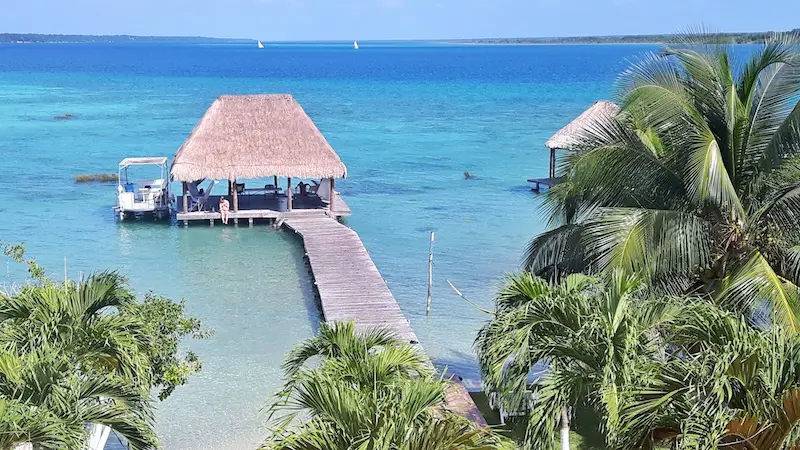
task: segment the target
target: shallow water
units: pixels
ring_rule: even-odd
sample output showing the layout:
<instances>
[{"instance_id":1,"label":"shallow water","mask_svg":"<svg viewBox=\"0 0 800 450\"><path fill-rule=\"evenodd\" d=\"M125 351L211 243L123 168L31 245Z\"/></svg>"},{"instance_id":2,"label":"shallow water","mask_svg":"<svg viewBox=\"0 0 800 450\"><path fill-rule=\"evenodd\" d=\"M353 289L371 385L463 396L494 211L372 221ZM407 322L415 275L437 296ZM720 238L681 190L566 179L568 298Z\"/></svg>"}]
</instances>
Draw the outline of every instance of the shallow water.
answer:
<instances>
[{"instance_id":1,"label":"shallow water","mask_svg":"<svg viewBox=\"0 0 800 450\"><path fill-rule=\"evenodd\" d=\"M354 213L347 221L359 234L424 345L437 362L464 376L475 387L479 382L470 347L476 331L486 317L453 293L444 281L449 279L472 300L486 307L504 274L517 268L526 241L547 226L525 179L547 174L548 153L543 144L550 135L598 99L610 96L614 76L624 68L625 60L653 46L452 46L413 44L372 46L365 42L357 53L346 46L317 45L273 47L263 50L234 46L69 45L0 45L0 240L27 243L29 251L57 277L63 273L65 256L69 276L100 269L117 269L129 277L135 289L186 299L189 310L217 333L206 341L186 343L203 359L204 370L159 406L158 432L167 450L253 448L264 436L262 407L281 381L279 367L285 352L300 339L310 336L320 319L298 241L292 235L263 226L235 228L118 222L110 210L115 201L115 186L73 183L76 173L115 172L119 160L127 156L173 155L215 96L227 93L291 93L298 99L348 167L349 179L336 184ZM436 231L433 305L430 319L426 317L428 231ZM9 265L5 282L20 280L22 270ZM54 115L73 113L71 120L53 120ZM464 170L478 176L465 181Z\"/></svg>"}]
</instances>

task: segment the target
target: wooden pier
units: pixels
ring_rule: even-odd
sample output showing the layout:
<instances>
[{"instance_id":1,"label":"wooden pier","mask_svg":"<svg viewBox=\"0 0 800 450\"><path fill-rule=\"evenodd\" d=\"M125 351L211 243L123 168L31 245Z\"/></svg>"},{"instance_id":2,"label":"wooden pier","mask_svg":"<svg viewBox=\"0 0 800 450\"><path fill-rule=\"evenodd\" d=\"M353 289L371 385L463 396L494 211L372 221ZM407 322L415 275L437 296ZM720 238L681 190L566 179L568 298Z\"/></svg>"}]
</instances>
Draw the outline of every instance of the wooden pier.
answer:
<instances>
[{"instance_id":1,"label":"wooden pier","mask_svg":"<svg viewBox=\"0 0 800 450\"><path fill-rule=\"evenodd\" d=\"M291 95L221 95L209 108L176 154L170 172L171 180L183 182L182 207L176 215L178 221L186 225L193 221L207 221L212 226L221 219L218 209L220 196L210 196L199 211L191 211L188 195L200 180L228 180L231 208L228 215L231 225L253 224L255 220L272 222L275 227L283 226L292 230L302 238L314 283L319 297L325 322L354 321L357 330L380 326L393 331L398 338L413 345L419 345L417 337L357 234L339 222L341 217L350 215L350 209L335 189L335 180L347 178L347 168L302 108ZM459 383L448 390L447 405L484 427L485 421L475 420L480 414L463 386ZM318 188L311 196L301 188L300 195L294 195L292 179L319 180ZM273 186L265 185L263 190L248 190L236 180L270 179ZM286 179L286 204L275 193L278 177ZM331 200L322 202L320 195Z\"/></svg>"},{"instance_id":2,"label":"wooden pier","mask_svg":"<svg viewBox=\"0 0 800 450\"><path fill-rule=\"evenodd\" d=\"M237 211L229 211L229 225L248 223L252 226L254 220L262 220L277 221L288 218L297 217L320 217L325 218L330 217L339 218L352 215L349 207L337 192L334 198L334 204L332 209L328 208L327 204L312 200L295 199L295 207L290 211L279 211L277 199L266 199L261 196L250 198L242 195L241 208ZM222 223L219 211L205 210L204 211L178 212L176 216L177 220L185 225L195 221L206 221L211 225ZM219 203L219 196L211 196L208 200L209 209L216 208Z\"/></svg>"},{"instance_id":3,"label":"wooden pier","mask_svg":"<svg viewBox=\"0 0 800 450\"><path fill-rule=\"evenodd\" d=\"M535 185L531 188L535 192L541 192L542 187L550 188L554 186L560 182L561 178L533 178L526 180L530 183L532 183Z\"/></svg>"},{"instance_id":4,"label":"wooden pier","mask_svg":"<svg viewBox=\"0 0 800 450\"><path fill-rule=\"evenodd\" d=\"M417 344L418 339L389 289L385 281L371 259L357 233L330 217L309 217L295 216L284 220L283 225L302 237L306 253L321 304L324 318L327 322L340 322L353 321L358 329L381 326L390 329L406 342Z\"/></svg>"},{"instance_id":5,"label":"wooden pier","mask_svg":"<svg viewBox=\"0 0 800 450\"><path fill-rule=\"evenodd\" d=\"M357 330L373 327L382 327L392 330L401 340L415 345L420 344L417 337L356 232L330 217L293 216L284 220L283 225L296 233L302 238L313 278L321 304L325 322L354 322ZM480 427L488 426L459 377L454 376L446 392L447 408L473 422Z\"/></svg>"}]
</instances>

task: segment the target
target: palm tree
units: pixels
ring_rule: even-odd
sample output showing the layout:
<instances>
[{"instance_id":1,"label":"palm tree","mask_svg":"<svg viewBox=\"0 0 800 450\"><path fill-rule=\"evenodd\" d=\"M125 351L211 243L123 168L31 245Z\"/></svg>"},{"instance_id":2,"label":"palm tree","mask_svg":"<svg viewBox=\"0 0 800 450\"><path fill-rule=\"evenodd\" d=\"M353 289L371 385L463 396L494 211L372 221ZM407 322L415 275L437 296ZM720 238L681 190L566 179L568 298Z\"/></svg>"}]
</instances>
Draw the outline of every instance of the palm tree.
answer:
<instances>
[{"instance_id":1,"label":"palm tree","mask_svg":"<svg viewBox=\"0 0 800 450\"><path fill-rule=\"evenodd\" d=\"M320 450L361 448L395 450L469 450L502 448L499 438L486 430L477 429L469 422L444 408L446 381L433 375L433 369L426 357L416 348L397 339L386 330L378 329L357 333L352 323L323 325L318 336L301 343L289 354L285 368L290 377L269 411L275 419L272 438L263 445L268 449ZM303 363L313 356L322 356L320 363L312 368L305 368ZM293 423L298 415L307 420L300 425Z\"/></svg>"},{"instance_id":2,"label":"palm tree","mask_svg":"<svg viewBox=\"0 0 800 450\"><path fill-rule=\"evenodd\" d=\"M714 449L721 448L740 450L780 450L800 445L797 429L800 421L800 337L780 327L763 330L755 329L743 318L722 310L712 302L697 302L684 309L671 327L667 340L672 350L670 357L662 361L654 361L650 368L656 375L628 398L621 407L622 424L621 431L623 446L648 449L658 445Z\"/></svg>"},{"instance_id":3,"label":"palm tree","mask_svg":"<svg viewBox=\"0 0 800 450\"><path fill-rule=\"evenodd\" d=\"M381 348L401 348L407 351L411 348L403 345L402 341L396 338L389 330L381 328L370 328L360 333L356 332L354 322L344 322L331 324L322 323L317 335L303 341L293 348L287 356L283 367L286 377L290 378L298 372L308 360L314 357L322 357L328 359L340 359L346 357L362 357L368 352ZM419 360L408 366L414 370L427 373L424 356L420 353L412 351L408 353Z\"/></svg>"},{"instance_id":4,"label":"palm tree","mask_svg":"<svg viewBox=\"0 0 800 450\"><path fill-rule=\"evenodd\" d=\"M84 424L91 423L107 426L125 438L133 449L154 449L156 444L152 426L152 414L147 398L125 381L102 374L76 371L68 359L64 358L59 351L51 348L41 348L35 351L19 355L7 350L0 350L0 449L9 450L21 444L30 443L36 448L49 449L82 448L89 437Z\"/></svg>"},{"instance_id":5,"label":"palm tree","mask_svg":"<svg viewBox=\"0 0 800 450\"><path fill-rule=\"evenodd\" d=\"M44 346L59 348L85 371L98 371L126 378L148 395L153 387L160 387L159 399L165 399L177 385L185 383L188 376L200 369L200 363L192 352L181 358L177 356L180 339L185 336L204 337L198 320L184 315L183 303L176 303L149 293L141 301L137 300L124 277L115 272L99 272L77 282L58 284L46 279L35 285L27 285L12 295L0 295L0 348L10 348L23 353L32 352Z\"/></svg>"},{"instance_id":6,"label":"palm tree","mask_svg":"<svg viewBox=\"0 0 800 450\"><path fill-rule=\"evenodd\" d=\"M78 283L57 284L52 282L26 286L14 295L4 297L0 307L0 346L13 349L21 353L34 352L43 347L59 348L81 366L84 371L98 370L126 377L147 392L151 388L149 366L145 350L151 339L143 330L143 325L131 317L117 313L124 306L135 301L123 277L114 272L101 272L90 276Z\"/></svg>"},{"instance_id":7,"label":"palm tree","mask_svg":"<svg viewBox=\"0 0 800 450\"><path fill-rule=\"evenodd\" d=\"M51 438L55 448L79 448L65 442L86 441L86 425L104 441L106 425L126 438L134 448L150 448L155 442L151 428L149 399L153 388L160 388L159 398L163 399L201 367L193 353L178 357L178 348L181 338L188 335L202 337L199 320L184 316L184 305L149 293L141 301L135 298L125 279L115 272L99 272L77 282L56 283L44 277L10 294L0 294L0 354L11 355L9 361L21 358L27 362L42 362L34 366L6 365L4 375L6 393L0 392L3 407L13 411L18 422L5 422L8 439L31 441L36 435L44 448ZM58 387L35 395L18 395L29 385ZM27 378L14 375L24 368L22 374L34 374ZM40 432L29 439L30 429ZM20 426L25 420L28 428ZM43 351L49 359L42 359Z\"/></svg>"},{"instance_id":8,"label":"palm tree","mask_svg":"<svg viewBox=\"0 0 800 450\"><path fill-rule=\"evenodd\" d=\"M800 181L800 57L794 36L775 36L739 66L727 47L694 45L690 38L684 46L647 56L629 67L618 80L620 115L611 119L599 118L585 129L576 148L559 168L566 181L547 193L546 204L557 227L534 238L527 249L525 267L537 274L559 277L566 273L608 271L618 268L637 273L649 286L669 293L702 292L711 293L733 311L747 313L754 322L773 320L792 332L800 332Z\"/></svg>"},{"instance_id":9,"label":"palm tree","mask_svg":"<svg viewBox=\"0 0 800 450\"><path fill-rule=\"evenodd\" d=\"M579 274L568 275L556 286L527 272L510 276L495 302L496 308L493 317L479 332L475 345L486 389L490 393L498 395L505 409L516 411L529 410L525 449L550 449L555 447L557 425L561 420L562 429L568 427L567 409L576 406L588 406L602 421L601 427L610 446L616 445L616 432L620 427L620 405L629 387L640 384L647 374L638 368L653 359L661 357L662 349L659 330L672 319L677 303L648 297L647 292L638 280L617 270L605 281ZM566 437L562 432L562 446L567 446Z\"/></svg>"},{"instance_id":10,"label":"palm tree","mask_svg":"<svg viewBox=\"0 0 800 450\"><path fill-rule=\"evenodd\" d=\"M499 441L489 433L477 429L466 420L443 409L445 383L441 379L428 377L397 381L378 386L361 386L354 388L350 381L329 373L311 371L295 379L292 395L282 407L301 411L310 418L302 426L291 429L275 429L275 434L265 447L271 449L337 449L376 448L417 450L498 448Z\"/></svg>"}]
</instances>

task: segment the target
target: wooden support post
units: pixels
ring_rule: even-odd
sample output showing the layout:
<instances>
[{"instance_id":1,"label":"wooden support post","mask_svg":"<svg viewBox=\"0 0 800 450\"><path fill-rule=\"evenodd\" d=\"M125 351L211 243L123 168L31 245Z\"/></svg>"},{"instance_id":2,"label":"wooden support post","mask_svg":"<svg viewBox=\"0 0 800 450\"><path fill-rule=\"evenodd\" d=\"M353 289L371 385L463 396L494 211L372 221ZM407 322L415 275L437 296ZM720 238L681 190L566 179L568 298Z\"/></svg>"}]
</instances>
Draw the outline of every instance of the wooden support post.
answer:
<instances>
[{"instance_id":1,"label":"wooden support post","mask_svg":"<svg viewBox=\"0 0 800 450\"><path fill-rule=\"evenodd\" d=\"M248 219L249 225L249 227L252 227L254 223L254 219L252 217Z\"/></svg>"},{"instance_id":2,"label":"wooden support post","mask_svg":"<svg viewBox=\"0 0 800 450\"><path fill-rule=\"evenodd\" d=\"M234 218L233 221L234 221L234 225L237 226L238 226L238 222L239 224L238 220L239 220L238 218Z\"/></svg>"},{"instance_id":3,"label":"wooden support post","mask_svg":"<svg viewBox=\"0 0 800 450\"><path fill-rule=\"evenodd\" d=\"M432 296L432 279L433 257L434 235L433 230L430 233L429 262L428 271L428 287L426 305L426 316L429 316L431 306Z\"/></svg>"},{"instance_id":4,"label":"wooden support post","mask_svg":"<svg viewBox=\"0 0 800 450\"><path fill-rule=\"evenodd\" d=\"M287 181L287 211L292 211L293 198L292 191L292 178L288 176Z\"/></svg>"},{"instance_id":5,"label":"wooden support post","mask_svg":"<svg viewBox=\"0 0 800 450\"><path fill-rule=\"evenodd\" d=\"M183 192L183 212L186 213L188 212L188 191L187 184L186 182L182 182Z\"/></svg>"},{"instance_id":6,"label":"wooden support post","mask_svg":"<svg viewBox=\"0 0 800 450\"><path fill-rule=\"evenodd\" d=\"M236 185L236 181L234 178L233 183L233 210L234 212L238 212L238 208L239 204L238 199L238 188Z\"/></svg>"},{"instance_id":7,"label":"wooden support post","mask_svg":"<svg viewBox=\"0 0 800 450\"><path fill-rule=\"evenodd\" d=\"M274 181L273 185L276 189L278 185L278 178L276 174L274 177Z\"/></svg>"},{"instance_id":8,"label":"wooden support post","mask_svg":"<svg viewBox=\"0 0 800 450\"><path fill-rule=\"evenodd\" d=\"M210 226L213 227L214 225L214 220L212 217L210 220L209 218Z\"/></svg>"},{"instance_id":9,"label":"wooden support post","mask_svg":"<svg viewBox=\"0 0 800 450\"><path fill-rule=\"evenodd\" d=\"M550 151L550 155L549 174L549 178L554 179L555 177L555 173L556 157L555 153L556 149L551 147Z\"/></svg>"},{"instance_id":10,"label":"wooden support post","mask_svg":"<svg viewBox=\"0 0 800 450\"><path fill-rule=\"evenodd\" d=\"M330 179L330 196L329 211L332 212L334 211L334 205L336 196L335 189L335 180L332 176Z\"/></svg>"}]
</instances>

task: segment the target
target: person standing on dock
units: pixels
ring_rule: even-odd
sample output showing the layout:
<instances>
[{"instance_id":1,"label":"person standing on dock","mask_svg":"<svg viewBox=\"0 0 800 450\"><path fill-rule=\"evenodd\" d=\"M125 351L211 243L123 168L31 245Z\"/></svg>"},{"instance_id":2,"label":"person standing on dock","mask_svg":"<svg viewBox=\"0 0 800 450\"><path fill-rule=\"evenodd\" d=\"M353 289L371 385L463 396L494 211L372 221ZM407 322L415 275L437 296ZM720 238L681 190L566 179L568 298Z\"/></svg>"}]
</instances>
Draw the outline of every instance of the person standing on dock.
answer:
<instances>
[{"instance_id":1,"label":"person standing on dock","mask_svg":"<svg viewBox=\"0 0 800 450\"><path fill-rule=\"evenodd\" d=\"M229 202L224 195L220 197L219 206L222 223L224 224L228 224L228 215L230 206Z\"/></svg>"}]
</instances>

